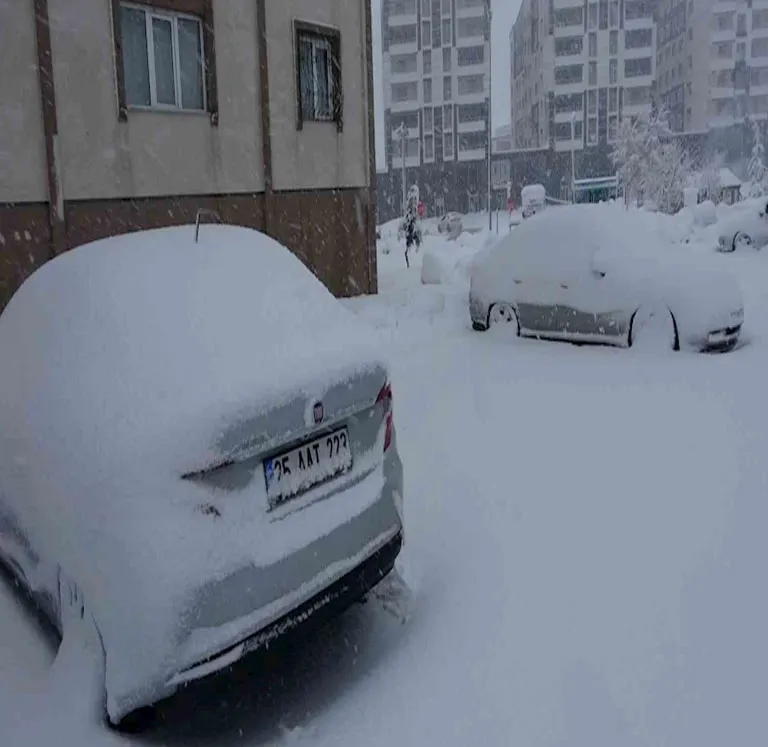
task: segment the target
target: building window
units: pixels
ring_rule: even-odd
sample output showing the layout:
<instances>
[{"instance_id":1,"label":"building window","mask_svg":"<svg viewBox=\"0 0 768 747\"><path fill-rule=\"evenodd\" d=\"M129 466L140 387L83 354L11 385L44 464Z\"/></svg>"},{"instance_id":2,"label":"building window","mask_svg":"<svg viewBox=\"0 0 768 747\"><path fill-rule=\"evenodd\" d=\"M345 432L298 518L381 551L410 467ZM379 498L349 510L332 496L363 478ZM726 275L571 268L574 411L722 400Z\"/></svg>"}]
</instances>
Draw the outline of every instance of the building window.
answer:
<instances>
[{"instance_id":1,"label":"building window","mask_svg":"<svg viewBox=\"0 0 768 747\"><path fill-rule=\"evenodd\" d=\"M625 67L624 74L625 78L630 78L642 76L650 76L652 73L652 58L648 57L646 58L641 58L625 60Z\"/></svg>"},{"instance_id":2,"label":"building window","mask_svg":"<svg viewBox=\"0 0 768 747\"><path fill-rule=\"evenodd\" d=\"M423 50L423 75L430 75L432 71L432 50Z\"/></svg>"},{"instance_id":3,"label":"building window","mask_svg":"<svg viewBox=\"0 0 768 747\"><path fill-rule=\"evenodd\" d=\"M410 25L396 26L389 28L389 42L391 46L402 44L415 44L417 40L417 29L416 25L412 24Z\"/></svg>"},{"instance_id":4,"label":"building window","mask_svg":"<svg viewBox=\"0 0 768 747\"><path fill-rule=\"evenodd\" d=\"M652 29L636 29L625 31L625 49L632 49L652 46L653 40L653 33Z\"/></svg>"},{"instance_id":5,"label":"building window","mask_svg":"<svg viewBox=\"0 0 768 747\"><path fill-rule=\"evenodd\" d=\"M443 71L446 72L450 71L452 66L451 64L452 58L451 48L446 46L443 50Z\"/></svg>"},{"instance_id":6,"label":"building window","mask_svg":"<svg viewBox=\"0 0 768 747\"><path fill-rule=\"evenodd\" d=\"M613 142L617 139L618 131L618 117L615 115L610 115L608 122L608 138L609 142Z\"/></svg>"},{"instance_id":7,"label":"building window","mask_svg":"<svg viewBox=\"0 0 768 747\"><path fill-rule=\"evenodd\" d=\"M590 118L588 124L588 144L592 145L597 143L597 118Z\"/></svg>"},{"instance_id":8,"label":"building window","mask_svg":"<svg viewBox=\"0 0 768 747\"><path fill-rule=\"evenodd\" d=\"M557 84L580 83L583 79L583 66L579 64L557 67L555 67L555 83Z\"/></svg>"},{"instance_id":9,"label":"building window","mask_svg":"<svg viewBox=\"0 0 768 747\"><path fill-rule=\"evenodd\" d=\"M432 79L424 79L423 84L423 93L424 103L432 103Z\"/></svg>"},{"instance_id":10,"label":"building window","mask_svg":"<svg viewBox=\"0 0 768 747\"><path fill-rule=\"evenodd\" d=\"M452 37L451 20L449 19L442 19L442 42L444 46L450 46Z\"/></svg>"},{"instance_id":11,"label":"building window","mask_svg":"<svg viewBox=\"0 0 768 747\"><path fill-rule=\"evenodd\" d=\"M484 60L484 46L472 46L470 47L459 47L457 50L457 61L459 66L466 66L483 64Z\"/></svg>"},{"instance_id":12,"label":"building window","mask_svg":"<svg viewBox=\"0 0 768 747\"><path fill-rule=\"evenodd\" d=\"M472 75L470 76L458 76L458 94L463 95L483 93L484 89L484 75ZM450 78L447 77L445 80L448 84L448 89L450 92Z\"/></svg>"},{"instance_id":13,"label":"building window","mask_svg":"<svg viewBox=\"0 0 768 747\"><path fill-rule=\"evenodd\" d=\"M201 17L157 10L127 4L120 4L120 23L124 94L124 106L199 111L206 110L206 95L204 83L203 25Z\"/></svg>"},{"instance_id":14,"label":"building window","mask_svg":"<svg viewBox=\"0 0 768 747\"><path fill-rule=\"evenodd\" d=\"M609 91L609 111L614 112L618 110L618 88L611 88Z\"/></svg>"},{"instance_id":15,"label":"building window","mask_svg":"<svg viewBox=\"0 0 768 747\"><path fill-rule=\"evenodd\" d=\"M588 37L589 51L589 57L597 57L597 32L590 32Z\"/></svg>"},{"instance_id":16,"label":"building window","mask_svg":"<svg viewBox=\"0 0 768 747\"><path fill-rule=\"evenodd\" d=\"M428 132L432 132L434 123L433 118L433 109L430 107L424 108L423 115L424 131L428 133Z\"/></svg>"},{"instance_id":17,"label":"building window","mask_svg":"<svg viewBox=\"0 0 768 747\"><path fill-rule=\"evenodd\" d=\"M427 135L424 139L424 156L425 160L430 161L434 160L434 139L432 135Z\"/></svg>"},{"instance_id":18,"label":"building window","mask_svg":"<svg viewBox=\"0 0 768 747\"><path fill-rule=\"evenodd\" d=\"M619 25L619 5L618 0L610 0L610 19L609 23L611 28L617 28Z\"/></svg>"},{"instance_id":19,"label":"building window","mask_svg":"<svg viewBox=\"0 0 768 747\"><path fill-rule=\"evenodd\" d=\"M589 4L588 9L588 25L589 29L596 29L598 26L598 4L595 2Z\"/></svg>"},{"instance_id":20,"label":"building window","mask_svg":"<svg viewBox=\"0 0 768 747\"><path fill-rule=\"evenodd\" d=\"M452 130L453 118L453 104L446 104L443 108L443 128L446 132Z\"/></svg>"},{"instance_id":21,"label":"building window","mask_svg":"<svg viewBox=\"0 0 768 747\"><path fill-rule=\"evenodd\" d=\"M426 22L422 22L422 47L431 47L431 23L424 21Z\"/></svg>"},{"instance_id":22,"label":"building window","mask_svg":"<svg viewBox=\"0 0 768 747\"><path fill-rule=\"evenodd\" d=\"M609 55L618 55L618 31L612 30L614 31L610 31L609 40Z\"/></svg>"},{"instance_id":23,"label":"building window","mask_svg":"<svg viewBox=\"0 0 768 747\"><path fill-rule=\"evenodd\" d=\"M618 59L611 59L609 62L609 84L613 85L617 83L618 73Z\"/></svg>"},{"instance_id":24,"label":"building window","mask_svg":"<svg viewBox=\"0 0 768 747\"><path fill-rule=\"evenodd\" d=\"M597 85L597 62L592 60L589 64L589 75L588 84L592 86Z\"/></svg>"},{"instance_id":25,"label":"building window","mask_svg":"<svg viewBox=\"0 0 768 747\"><path fill-rule=\"evenodd\" d=\"M296 21L297 78L298 96L298 124L299 130L307 121L328 122L335 122L341 131L342 115L342 96L340 52L340 35L338 31L324 27L315 26Z\"/></svg>"},{"instance_id":26,"label":"building window","mask_svg":"<svg viewBox=\"0 0 768 747\"><path fill-rule=\"evenodd\" d=\"M555 123L555 139L558 141L566 141L571 140L571 122L563 122L561 123Z\"/></svg>"},{"instance_id":27,"label":"building window","mask_svg":"<svg viewBox=\"0 0 768 747\"><path fill-rule=\"evenodd\" d=\"M444 135L443 150L443 160L453 159L453 137L452 133Z\"/></svg>"}]
</instances>

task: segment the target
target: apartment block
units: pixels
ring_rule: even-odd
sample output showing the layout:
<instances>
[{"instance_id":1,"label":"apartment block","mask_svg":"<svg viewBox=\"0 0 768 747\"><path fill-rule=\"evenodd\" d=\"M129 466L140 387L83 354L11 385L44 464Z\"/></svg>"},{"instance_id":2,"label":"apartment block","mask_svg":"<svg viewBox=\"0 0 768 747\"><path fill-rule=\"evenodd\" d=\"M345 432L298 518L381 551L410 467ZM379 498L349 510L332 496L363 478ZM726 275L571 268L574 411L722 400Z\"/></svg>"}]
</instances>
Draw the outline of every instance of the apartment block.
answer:
<instances>
[{"instance_id":1,"label":"apartment block","mask_svg":"<svg viewBox=\"0 0 768 747\"><path fill-rule=\"evenodd\" d=\"M488 123L488 23L486 17L486 0L382 0L383 85L385 105L386 159L388 168L402 168L401 144L394 134L403 123L408 131L404 155L407 169L485 160Z\"/></svg>"},{"instance_id":2,"label":"apartment block","mask_svg":"<svg viewBox=\"0 0 768 747\"><path fill-rule=\"evenodd\" d=\"M85 242L125 232L194 222L200 209L216 213L223 222L257 228L284 243L338 296L375 291L375 188L371 38L370 4L349 0L34 0L0 3L0 310L28 275L45 262Z\"/></svg>"},{"instance_id":3,"label":"apartment block","mask_svg":"<svg viewBox=\"0 0 768 747\"><path fill-rule=\"evenodd\" d=\"M523 0L517 19L510 34L512 139L516 149L551 147L559 151L594 147L614 141L622 117L635 115L650 108L655 72L655 0L605 0L582 2L575 0Z\"/></svg>"},{"instance_id":4,"label":"apartment block","mask_svg":"<svg viewBox=\"0 0 768 747\"><path fill-rule=\"evenodd\" d=\"M660 0L658 12L657 89L660 100L671 111L670 122L674 130L692 132L732 125L743 120L747 114L759 119L768 117L768 0Z\"/></svg>"}]
</instances>

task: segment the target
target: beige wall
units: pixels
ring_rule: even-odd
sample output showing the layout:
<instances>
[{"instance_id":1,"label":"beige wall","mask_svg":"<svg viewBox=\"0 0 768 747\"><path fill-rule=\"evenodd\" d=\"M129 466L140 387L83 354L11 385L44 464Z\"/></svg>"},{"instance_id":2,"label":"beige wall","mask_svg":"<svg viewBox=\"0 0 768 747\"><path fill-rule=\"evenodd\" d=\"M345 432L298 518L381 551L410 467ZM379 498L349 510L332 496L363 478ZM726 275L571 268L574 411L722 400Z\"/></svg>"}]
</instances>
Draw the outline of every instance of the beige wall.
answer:
<instances>
[{"instance_id":1,"label":"beige wall","mask_svg":"<svg viewBox=\"0 0 768 747\"><path fill-rule=\"evenodd\" d=\"M262 191L264 187L261 143L256 14L254 0L215 0L216 57L219 105L219 127L214 127L204 113L163 113L129 110L128 122L118 122L109 0L49 0L64 200L142 196L228 193Z\"/></svg>"},{"instance_id":2,"label":"beige wall","mask_svg":"<svg viewBox=\"0 0 768 747\"><path fill-rule=\"evenodd\" d=\"M266 0L266 22L268 34L268 51L272 155L274 190L283 190L367 186L369 181L367 135L368 117L374 114L367 111L367 79L365 63L365 49L364 0ZM293 19L337 27L341 32L342 82L344 91L343 132L338 133L333 123L305 122L302 131L297 130L297 105Z\"/></svg>"},{"instance_id":3,"label":"beige wall","mask_svg":"<svg viewBox=\"0 0 768 747\"><path fill-rule=\"evenodd\" d=\"M38 75L34 15L31 2L20 2L16 0L0 0L0 202L39 202L48 200L44 138L42 124Z\"/></svg>"}]
</instances>

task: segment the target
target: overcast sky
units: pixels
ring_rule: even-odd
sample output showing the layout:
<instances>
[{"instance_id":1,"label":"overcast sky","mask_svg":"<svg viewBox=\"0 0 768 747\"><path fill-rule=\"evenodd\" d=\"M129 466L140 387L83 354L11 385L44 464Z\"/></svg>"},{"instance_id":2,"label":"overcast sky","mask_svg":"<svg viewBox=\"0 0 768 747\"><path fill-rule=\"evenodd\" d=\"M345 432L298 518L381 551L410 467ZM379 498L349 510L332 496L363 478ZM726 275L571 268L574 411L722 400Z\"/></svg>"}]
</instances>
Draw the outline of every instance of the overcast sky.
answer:
<instances>
[{"instance_id":1,"label":"overcast sky","mask_svg":"<svg viewBox=\"0 0 768 747\"><path fill-rule=\"evenodd\" d=\"M509 52L509 33L518 11L521 0L492 0L493 16L492 41L493 51L493 128L509 123L510 111ZM383 94L381 73L382 63L381 36L381 0L371 0L373 11L373 42L374 76L376 115L377 164L381 165L384 161L383 122Z\"/></svg>"}]
</instances>

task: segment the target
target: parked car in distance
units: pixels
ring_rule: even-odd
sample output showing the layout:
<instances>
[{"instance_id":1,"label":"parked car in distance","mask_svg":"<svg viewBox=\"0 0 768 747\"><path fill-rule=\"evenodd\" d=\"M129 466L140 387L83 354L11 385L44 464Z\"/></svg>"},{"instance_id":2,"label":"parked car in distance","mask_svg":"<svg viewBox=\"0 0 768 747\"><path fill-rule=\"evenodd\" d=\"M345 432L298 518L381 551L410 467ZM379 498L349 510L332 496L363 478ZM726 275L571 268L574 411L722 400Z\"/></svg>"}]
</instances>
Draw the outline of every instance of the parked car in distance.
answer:
<instances>
[{"instance_id":1,"label":"parked car in distance","mask_svg":"<svg viewBox=\"0 0 768 747\"><path fill-rule=\"evenodd\" d=\"M728 217L724 220L718 236L718 251L728 253L747 248L761 249L768 244L768 198L754 198L737 204L729 208Z\"/></svg>"},{"instance_id":2,"label":"parked car in distance","mask_svg":"<svg viewBox=\"0 0 768 747\"><path fill-rule=\"evenodd\" d=\"M387 364L370 345L367 332L288 249L259 232L231 226L205 225L196 243L194 226L137 232L80 246L46 263L26 280L0 316L0 556L63 634L71 605L96 634L105 666L105 701L108 720L117 726L136 712L290 632L336 614L360 598L389 573L401 548L403 480L396 439Z\"/></svg>"},{"instance_id":3,"label":"parked car in distance","mask_svg":"<svg viewBox=\"0 0 768 747\"><path fill-rule=\"evenodd\" d=\"M612 206L564 206L548 211L547 219L527 221L476 257L471 269L469 305L471 321L475 330L485 330L494 325L510 325L517 336L628 347L647 341L660 347L704 351L727 351L737 345L744 317L740 286L731 275L678 247L659 247L659 238L637 217Z\"/></svg>"},{"instance_id":4,"label":"parked car in distance","mask_svg":"<svg viewBox=\"0 0 768 747\"><path fill-rule=\"evenodd\" d=\"M463 218L459 213L453 212L449 212L442 216L438 223L438 232L441 234L446 235L449 239L454 240L460 236L463 231Z\"/></svg>"},{"instance_id":5,"label":"parked car in distance","mask_svg":"<svg viewBox=\"0 0 768 747\"><path fill-rule=\"evenodd\" d=\"M522 217L524 219L528 218L543 210L546 205L546 192L544 186L540 184L524 185L521 191Z\"/></svg>"}]
</instances>

